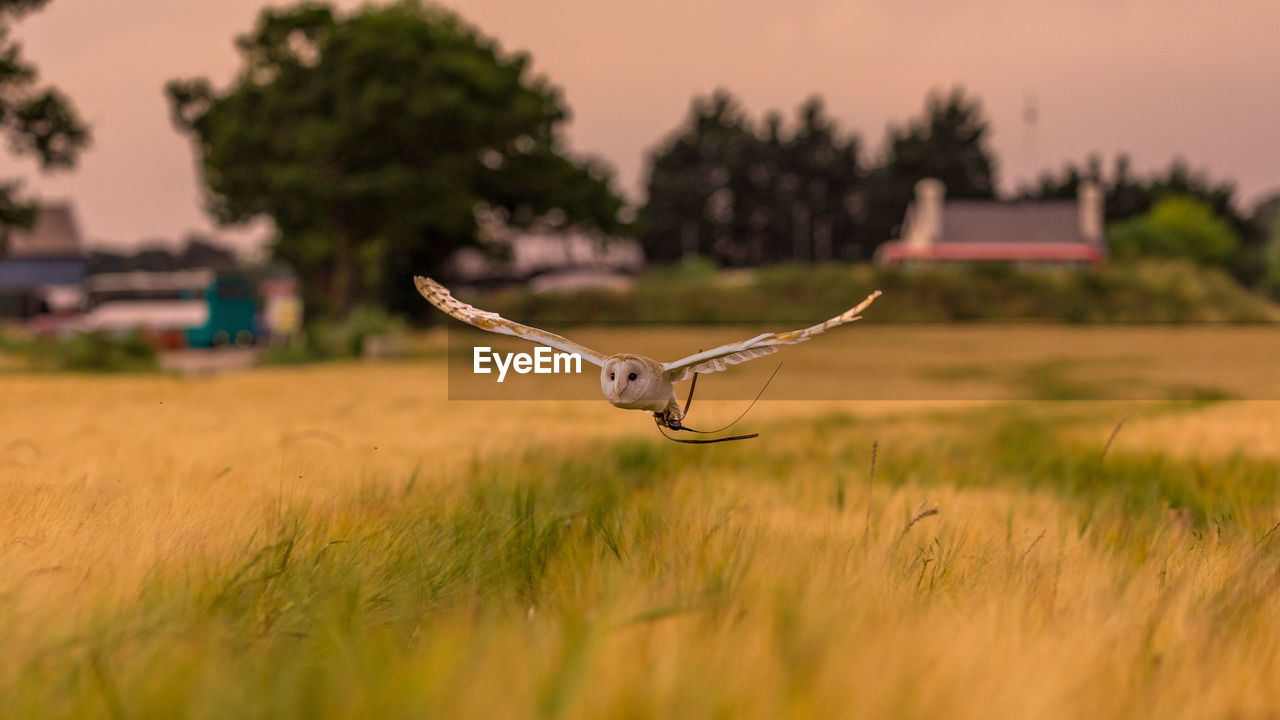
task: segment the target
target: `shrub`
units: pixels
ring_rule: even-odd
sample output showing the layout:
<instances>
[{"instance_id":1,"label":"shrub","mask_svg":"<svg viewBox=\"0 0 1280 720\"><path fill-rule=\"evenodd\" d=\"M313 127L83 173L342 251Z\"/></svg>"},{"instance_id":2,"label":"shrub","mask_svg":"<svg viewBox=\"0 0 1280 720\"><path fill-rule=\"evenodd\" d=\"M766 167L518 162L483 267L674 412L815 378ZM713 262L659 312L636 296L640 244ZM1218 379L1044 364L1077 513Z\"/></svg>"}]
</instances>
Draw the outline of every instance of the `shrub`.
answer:
<instances>
[{"instance_id":1,"label":"shrub","mask_svg":"<svg viewBox=\"0 0 1280 720\"><path fill-rule=\"evenodd\" d=\"M18 336L8 331L4 328L0 326L0 353L5 354L14 354L24 352L27 348L27 343Z\"/></svg>"},{"instance_id":2,"label":"shrub","mask_svg":"<svg viewBox=\"0 0 1280 720\"><path fill-rule=\"evenodd\" d=\"M1280 212L1277 212L1271 226L1269 239L1264 251L1265 280L1266 288L1273 297L1280 298Z\"/></svg>"},{"instance_id":3,"label":"shrub","mask_svg":"<svg viewBox=\"0 0 1280 720\"><path fill-rule=\"evenodd\" d=\"M1228 265L1240 251L1240 239L1227 223L1215 217L1208 205L1190 197L1174 196L1161 200L1146 214L1117 223L1108 228L1107 239L1113 256L1118 259L1131 260L1143 257L1157 257L1187 259L1203 264Z\"/></svg>"},{"instance_id":4,"label":"shrub","mask_svg":"<svg viewBox=\"0 0 1280 720\"><path fill-rule=\"evenodd\" d=\"M407 334L407 327L402 319L374 306L357 306L344 321L337 322L325 320L317 321L309 325L303 342L284 346L267 348L261 360L263 364L274 365L291 364L362 357L367 339L372 337L389 335L393 336Z\"/></svg>"},{"instance_id":5,"label":"shrub","mask_svg":"<svg viewBox=\"0 0 1280 720\"><path fill-rule=\"evenodd\" d=\"M127 335L118 337L99 332L84 332L65 338L41 338L32 342L29 349L29 358L32 369L48 371L109 372L129 372L156 370L156 350L141 331L135 330Z\"/></svg>"}]
</instances>

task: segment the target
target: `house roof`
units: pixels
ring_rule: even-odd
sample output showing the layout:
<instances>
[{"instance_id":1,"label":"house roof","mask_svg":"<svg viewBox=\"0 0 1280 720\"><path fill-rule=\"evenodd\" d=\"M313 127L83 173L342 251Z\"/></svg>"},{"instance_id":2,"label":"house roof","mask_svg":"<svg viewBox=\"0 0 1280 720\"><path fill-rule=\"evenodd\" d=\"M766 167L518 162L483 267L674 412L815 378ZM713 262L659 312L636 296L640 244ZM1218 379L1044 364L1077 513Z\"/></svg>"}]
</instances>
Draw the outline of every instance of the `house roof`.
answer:
<instances>
[{"instance_id":1,"label":"house roof","mask_svg":"<svg viewBox=\"0 0 1280 720\"><path fill-rule=\"evenodd\" d=\"M35 221L29 229L15 228L10 229L7 246L6 257L11 259L40 258L77 258L82 255L80 235L70 205L65 203L42 206L37 212Z\"/></svg>"},{"instance_id":2,"label":"house roof","mask_svg":"<svg viewBox=\"0 0 1280 720\"><path fill-rule=\"evenodd\" d=\"M985 201L948 201L943 205L942 222L942 233L937 243L1075 243L1086 242L1080 232L1078 204L1073 201L1022 202L1008 203Z\"/></svg>"},{"instance_id":3,"label":"house roof","mask_svg":"<svg viewBox=\"0 0 1280 720\"><path fill-rule=\"evenodd\" d=\"M85 260L78 258L18 258L0 262L0 288L13 290L34 288L52 285L78 285L86 275L87 265Z\"/></svg>"},{"instance_id":4,"label":"house roof","mask_svg":"<svg viewBox=\"0 0 1280 720\"><path fill-rule=\"evenodd\" d=\"M908 260L1098 262L1105 260L1105 250L1101 243L1090 241L1081 231L1080 205L1073 201L1006 202L971 200L953 200L940 204L940 231L926 242L902 240L884 243L876 253L881 261L891 263ZM908 226L916 221L917 206L914 202L908 211Z\"/></svg>"}]
</instances>

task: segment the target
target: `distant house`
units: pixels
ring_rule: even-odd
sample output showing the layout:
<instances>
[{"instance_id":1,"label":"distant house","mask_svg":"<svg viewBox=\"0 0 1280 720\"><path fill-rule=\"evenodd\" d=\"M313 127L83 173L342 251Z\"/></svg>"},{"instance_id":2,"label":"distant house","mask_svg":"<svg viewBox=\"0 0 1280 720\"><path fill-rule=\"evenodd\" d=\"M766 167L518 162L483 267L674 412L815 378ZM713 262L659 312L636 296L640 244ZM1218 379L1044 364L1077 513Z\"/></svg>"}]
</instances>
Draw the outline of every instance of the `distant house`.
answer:
<instances>
[{"instance_id":1,"label":"distant house","mask_svg":"<svg viewBox=\"0 0 1280 720\"><path fill-rule=\"evenodd\" d=\"M620 288L629 285L631 278L644 268L644 254L638 243L628 238L607 237L574 229L542 230L525 230L494 223L481 223L489 253L477 248L465 248L454 254L451 263L454 274L466 284L490 286L523 282L534 292L591 288Z\"/></svg>"},{"instance_id":2,"label":"distant house","mask_svg":"<svg viewBox=\"0 0 1280 720\"><path fill-rule=\"evenodd\" d=\"M908 208L901 239L886 243L877 250L877 261L884 265L1006 262L1023 266L1073 266L1097 264L1107 259L1103 237L1103 194L1096 184L1086 182L1081 185L1077 200L1010 202L967 200L946 201L944 184L934 178L917 182L915 200Z\"/></svg>"},{"instance_id":3,"label":"distant house","mask_svg":"<svg viewBox=\"0 0 1280 720\"><path fill-rule=\"evenodd\" d=\"M0 228L8 236L0 258L0 317L26 318L45 313L61 314L77 311L83 300L82 282L87 272L87 263L82 246L82 239L69 204L54 204L41 207L31 228Z\"/></svg>"}]
</instances>

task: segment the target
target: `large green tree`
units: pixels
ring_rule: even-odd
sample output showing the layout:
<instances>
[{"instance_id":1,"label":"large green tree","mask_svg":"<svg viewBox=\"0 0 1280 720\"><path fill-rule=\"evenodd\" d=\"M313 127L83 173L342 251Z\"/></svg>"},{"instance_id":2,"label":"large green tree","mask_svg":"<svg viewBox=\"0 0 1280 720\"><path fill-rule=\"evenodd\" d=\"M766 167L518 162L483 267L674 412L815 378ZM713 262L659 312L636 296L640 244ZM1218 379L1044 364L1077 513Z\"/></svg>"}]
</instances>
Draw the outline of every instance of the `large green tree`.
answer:
<instances>
[{"instance_id":1,"label":"large green tree","mask_svg":"<svg viewBox=\"0 0 1280 720\"><path fill-rule=\"evenodd\" d=\"M928 93L923 114L902 125L890 125L881 162L872 170L867 182L866 206L867 226L865 231L876 245L894 238L898 232L918 180L935 177L945 184L946 196L951 199L992 199L996 198L997 170L995 156L989 145L990 128L980 102L958 87L947 92L935 91Z\"/></svg>"},{"instance_id":2,"label":"large green tree","mask_svg":"<svg viewBox=\"0 0 1280 720\"><path fill-rule=\"evenodd\" d=\"M651 260L668 261L691 255L709 256L725 265L748 265L786 260L811 261L858 255L856 192L864 174L858 162L858 138L842 134L826 113L820 98L812 97L798 108L794 123L787 127L778 113L769 113L761 126L753 122L729 92L721 90L708 97L695 97L685 121L649 156L648 198L639 218L640 237Z\"/></svg>"},{"instance_id":3,"label":"large green tree","mask_svg":"<svg viewBox=\"0 0 1280 720\"><path fill-rule=\"evenodd\" d=\"M783 177L789 181L792 211L792 252L796 260L829 261L838 256L847 259L867 259L873 247L861 232L861 203L859 192L863 187L866 173L859 160L860 142L856 135L843 135L832 118L827 115L821 97L813 96L797 109L796 128L785 148L787 160Z\"/></svg>"},{"instance_id":4,"label":"large green tree","mask_svg":"<svg viewBox=\"0 0 1280 720\"><path fill-rule=\"evenodd\" d=\"M23 57L21 45L11 37L11 24L26 14L44 6L48 0L0 0L0 134L7 138L10 150L15 154L34 156L42 170L63 169L73 166L79 154L89 143L89 131L66 96L54 87L40 84L36 67ZM20 197L19 181L0 179L0 249L2 249L7 227L28 225L34 217L34 207Z\"/></svg>"},{"instance_id":5,"label":"large green tree","mask_svg":"<svg viewBox=\"0 0 1280 720\"><path fill-rule=\"evenodd\" d=\"M666 139L660 148L651 155L646 203L639 215L639 237L650 259L665 262L692 255L712 255L715 247L732 241L735 213L742 207L743 165L756 153L754 131L738 101L725 91L717 91L712 97L695 97L684 124Z\"/></svg>"},{"instance_id":6,"label":"large green tree","mask_svg":"<svg viewBox=\"0 0 1280 720\"><path fill-rule=\"evenodd\" d=\"M275 253L299 269L308 300L334 316L344 316L357 300L372 300L399 311L419 309L409 277L417 272L437 272L452 251L477 239L479 210L489 209L513 224L590 225L609 231L616 228L621 203L601 165L566 158L559 129L569 115L559 92L540 77L530 77L527 55L509 55L450 11L408 0L341 15L323 3L263 10L254 31L236 40L244 64L229 88L216 92L206 79L173 81L167 86L174 122L196 139L213 216L227 224L269 215L277 229Z\"/></svg>"}]
</instances>

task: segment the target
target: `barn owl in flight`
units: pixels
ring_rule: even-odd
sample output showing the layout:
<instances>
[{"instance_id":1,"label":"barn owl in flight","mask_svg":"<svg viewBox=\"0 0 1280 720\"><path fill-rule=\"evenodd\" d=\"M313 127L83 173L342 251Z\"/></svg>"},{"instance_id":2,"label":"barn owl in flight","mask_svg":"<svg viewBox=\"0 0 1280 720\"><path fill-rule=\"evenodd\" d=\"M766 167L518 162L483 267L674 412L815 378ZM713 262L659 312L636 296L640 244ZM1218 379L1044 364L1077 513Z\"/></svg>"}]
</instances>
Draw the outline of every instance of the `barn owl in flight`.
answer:
<instances>
[{"instance_id":1,"label":"barn owl in flight","mask_svg":"<svg viewBox=\"0 0 1280 720\"><path fill-rule=\"evenodd\" d=\"M762 334L742 342L727 344L666 363L636 354L606 354L550 332L511 321L495 313L481 310L455 299L447 289L429 277L415 276L417 290L433 305L450 316L486 331L517 337L560 351L577 354L585 360L601 368L600 381L604 397L617 408L651 411L659 426L675 430L689 430L681 424L687 408L681 408L674 391L674 383L693 378L698 374L721 371L730 366L777 352L779 346L803 342L830 329L860 319L859 313L866 309L881 293L877 290L856 306L826 321L800 330Z\"/></svg>"}]
</instances>

